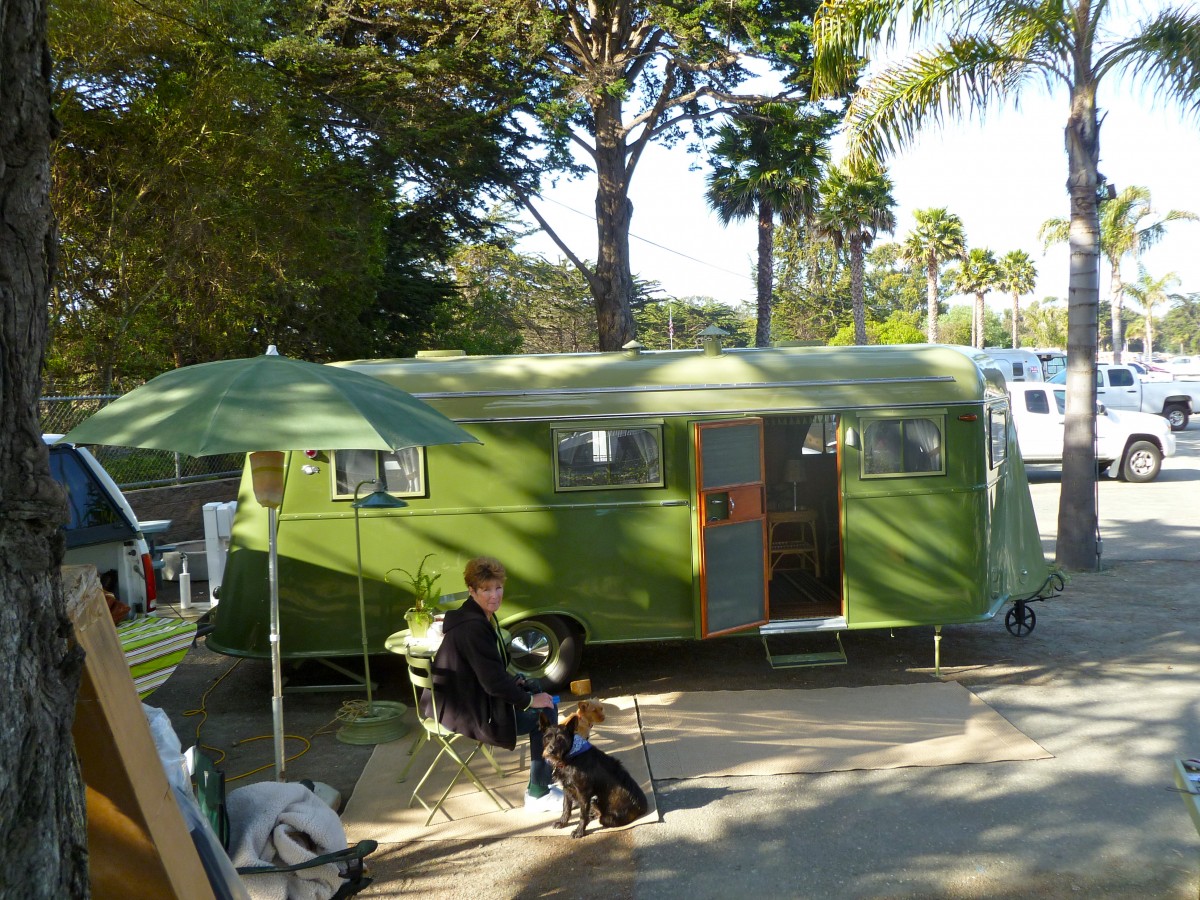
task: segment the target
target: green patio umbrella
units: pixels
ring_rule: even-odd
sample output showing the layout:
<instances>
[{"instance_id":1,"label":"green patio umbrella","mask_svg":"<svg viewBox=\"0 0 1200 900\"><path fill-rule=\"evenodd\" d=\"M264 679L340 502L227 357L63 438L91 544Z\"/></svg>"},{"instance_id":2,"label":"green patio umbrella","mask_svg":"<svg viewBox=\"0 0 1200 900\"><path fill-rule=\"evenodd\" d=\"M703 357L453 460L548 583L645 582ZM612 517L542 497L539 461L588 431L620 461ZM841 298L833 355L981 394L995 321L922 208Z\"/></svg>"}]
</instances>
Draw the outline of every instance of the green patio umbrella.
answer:
<instances>
[{"instance_id":1,"label":"green patio umbrella","mask_svg":"<svg viewBox=\"0 0 1200 900\"><path fill-rule=\"evenodd\" d=\"M100 444L167 450L195 456L249 452L257 499L268 508L270 612L270 639L273 676L273 713L277 780L286 781L283 751L282 686L278 594L277 511L282 499L282 451L310 449L363 449L396 450L408 447L478 442L473 436L422 401L378 379L348 369L281 357L272 345L263 356L198 364L166 372L111 403L61 438L79 444Z\"/></svg>"},{"instance_id":2,"label":"green patio umbrella","mask_svg":"<svg viewBox=\"0 0 1200 900\"><path fill-rule=\"evenodd\" d=\"M103 408L64 436L73 443L114 445L173 451L196 457L273 450L314 449L365 449L394 450L416 446L476 442L474 438L432 407L376 378L347 369L277 356L272 346L263 356L198 364L166 372Z\"/></svg>"}]
</instances>

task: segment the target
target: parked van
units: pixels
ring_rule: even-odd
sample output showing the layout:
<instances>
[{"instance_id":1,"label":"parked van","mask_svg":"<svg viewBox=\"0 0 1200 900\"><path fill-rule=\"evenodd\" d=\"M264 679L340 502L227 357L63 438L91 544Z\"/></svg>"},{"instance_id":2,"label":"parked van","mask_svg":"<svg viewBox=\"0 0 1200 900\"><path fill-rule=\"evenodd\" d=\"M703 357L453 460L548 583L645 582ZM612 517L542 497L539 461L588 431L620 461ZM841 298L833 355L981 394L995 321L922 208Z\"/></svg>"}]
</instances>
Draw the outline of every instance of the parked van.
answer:
<instances>
[{"instance_id":1,"label":"parked van","mask_svg":"<svg viewBox=\"0 0 1200 900\"><path fill-rule=\"evenodd\" d=\"M933 625L987 621L1010 604L1008 624L1025 622L1025 601L1040 595L1050 582L1001 373L985 352L933 345L724 349L714 341L702 350L384 360L341 363L417 395L471 432L483 445L439 446L388 453L322 449L288 454L277 532L282 656L291 660L360 655L355 490L371 478L408 504L402 509L360 509L359 529L369 648L378 653L390 634L403 630L412 592L396 569L412 570L430 553L424 572L439 572L443 591L460 591L464 563L476 554L497 556L509 570L501 623L511 634L515 667L561 685L578 669L584 644L719 636L754 629L773 641L785 634ZM210 648L236 656L269 657L268 518L243 477ZM767 644L775 663L793 661Z\"/></svg>"},{"instance_id":2,"label":"parked van","mask_svg":"<svg viewBox=\"0 0 1200 900\"><path fill-rule=\"evenodd\" d=\"M1052 349L1034 349L1033 351L1040 361L1042 365L1043 380L1049 381L1061 372L1066 370L1066 353L1060 350Z\"/></svg>"},{"instance_id":3,"label":"parked van","mask_svg":"<svg viewBox=\"0 0 1200 900\"><path fill-rule=\"evenodd\" d=\"M994 348L985 348L983 352L987 354L998 363L1007 382L1042 382L1045 378L1041 361L1032 351L1020 349Z\"/></svg>"},{"instance_id":4,"label":"parked van","mask_svg":"<svg viewBox=\"0 0 1200 900\"><path fill-rule=\"evenodd\" d=\"M150 552L134 511L115 482L87 449L59 440L61 435L43 435L43 441L48 444L51 474L67 492L68 520L64 527L65 565L94 565L106 589L110 590L136 614L144 614L154 608L157 590Z\"/></svg>"}]
</instances>

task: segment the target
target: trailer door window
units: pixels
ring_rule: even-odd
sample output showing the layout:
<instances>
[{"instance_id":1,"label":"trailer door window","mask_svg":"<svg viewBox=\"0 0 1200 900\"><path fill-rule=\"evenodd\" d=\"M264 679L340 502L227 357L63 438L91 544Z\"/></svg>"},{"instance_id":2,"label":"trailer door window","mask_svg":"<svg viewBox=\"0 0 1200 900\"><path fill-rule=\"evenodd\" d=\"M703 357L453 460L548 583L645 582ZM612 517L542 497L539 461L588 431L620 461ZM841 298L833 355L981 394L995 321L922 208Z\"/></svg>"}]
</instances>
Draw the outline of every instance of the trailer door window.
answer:
<instances>
[{"instance_id":1,"label":"trailer door window","mask_svg":"<svg viewBox=\"0 0 1200 900\"><path fill-rule=\"evenodd\" d=\"M661 445L662 441L661 426L612 429L575 428L554 430L556 481L557 490L570 490L627 487L662 486Z\"/></svg>"},{"instance_id":2,"label":"trailer door window","mask_svg":"<svg viewBox=\"0 0 1200 900\"><path fill-rule=\"evenodd\" d=\"M390 494L403 497L424 495L424 462L421 448L413 447L391 452L384 452L372 450L342 450L331 453L335 499L353 499L356 486L365 481L381 481L383 489ZM360 498L371 491L365 486L359 493Z\"/></svg>"},{"instance_id":3,"label":"trailer door window","mask_svg":"<svg viewBox=\"0 0 1200 900\"><path fill-rule=\"evenodd\" d=\"M864 425L863 476L879 476L920 474L935 475L944 473L942 429L939 419L923 418L892 418L867 421Z\"/></svg>"}]
</instances>

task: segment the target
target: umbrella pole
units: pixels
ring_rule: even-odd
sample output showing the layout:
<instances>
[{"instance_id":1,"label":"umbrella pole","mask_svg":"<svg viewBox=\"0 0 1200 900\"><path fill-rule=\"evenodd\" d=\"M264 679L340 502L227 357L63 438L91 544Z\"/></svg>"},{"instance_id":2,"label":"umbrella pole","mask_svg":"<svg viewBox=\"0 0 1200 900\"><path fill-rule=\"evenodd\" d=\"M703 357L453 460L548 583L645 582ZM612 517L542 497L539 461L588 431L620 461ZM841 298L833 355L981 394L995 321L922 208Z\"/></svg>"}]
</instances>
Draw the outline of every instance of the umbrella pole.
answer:
<instances>
[{"instance_id":1,"label":"umbrella pole","mask_svg":"<svg viewBox=\"0 0 1200 900\"><path fill-rule=\"evenodd\" d=\"M369 659L368 639L365 606L364 583L361 554L361 543L359 513L359 508L355 505L355 528L357 563L358 592L362 646L367 703L367 716L374 716L374 708L372 694L372 686Z\"/></svg>"},{"instance_id":2,"label":"umbrella pole","mask_svg":"<svg viewBox=\"0 0 1200 900\"><path fill-rule=\"evenodd\" d=\"M268 506L269 552L270 619L270 639L273 687L272 706L276 780L281 783L286 781L284 749L284 733L282 699L282 670L280 644L280 620L278 576L277 529L277 509Z\"/></svg>"}]
</instances>

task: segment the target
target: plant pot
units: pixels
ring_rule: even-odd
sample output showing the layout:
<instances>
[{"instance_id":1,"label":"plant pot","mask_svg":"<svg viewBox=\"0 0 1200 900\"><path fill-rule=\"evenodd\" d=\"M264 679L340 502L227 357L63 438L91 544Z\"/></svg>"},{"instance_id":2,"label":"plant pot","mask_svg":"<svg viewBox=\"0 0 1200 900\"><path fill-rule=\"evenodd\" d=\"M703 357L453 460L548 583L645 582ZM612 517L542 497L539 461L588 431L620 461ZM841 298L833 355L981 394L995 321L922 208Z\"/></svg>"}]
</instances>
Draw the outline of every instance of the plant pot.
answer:
<instances>
[{"instance_id":1,"label":"plant pot","mask_svg":"<svg viewBox=\"0 0 1200 900\"><path fill-rule=\"evenodd\" d=\"M427 610L419 610L414 608L408 610L405 614L405 619L408 625L411 637L416 638L423 638L427 635L427 631L434 621L434 617L433 613Z\"/></svg>"}]
</instances>

